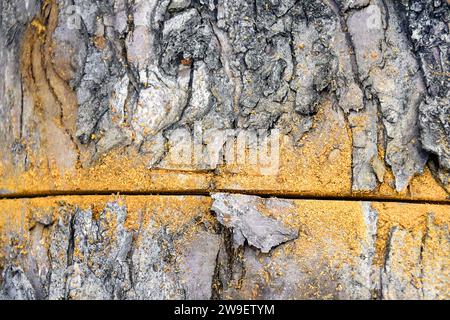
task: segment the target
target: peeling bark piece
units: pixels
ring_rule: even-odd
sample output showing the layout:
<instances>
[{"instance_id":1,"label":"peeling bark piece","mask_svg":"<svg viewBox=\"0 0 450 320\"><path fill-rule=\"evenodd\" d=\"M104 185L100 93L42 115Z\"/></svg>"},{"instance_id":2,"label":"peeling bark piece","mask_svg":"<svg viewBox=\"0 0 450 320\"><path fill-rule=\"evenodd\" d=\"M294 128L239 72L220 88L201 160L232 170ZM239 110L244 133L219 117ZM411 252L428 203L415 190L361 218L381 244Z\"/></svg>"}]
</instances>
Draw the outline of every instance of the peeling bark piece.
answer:
<instances>
[{"instance_id":1,"label":"peeling bark piece","mask_svg":"<svg viewBox=\"0 0 450 320\"><path fill-rule=\"evenodd\" d=\"M273 209L277 218L284 219L299 227L301 233L300 237L284 245L273 249L268 255L247 247L232 256L231 261L235 261L231 269L233 273L230 281L225 281L224 297L230 296L241 299L370 299L377 288L377 283L373 280L371 275L376 269L374 262L377 237L377 222L378 212L368 203L353 202L315 201L268 199L266 205L267 209Z\"/></svg>"},{"instance_id":2,"label":"peeling bark piece","mask_svg":"<svg viewBox=\"0 0 450 320\"><path fill-rule=\"evenodd\" d=\"M261 210L267 210L270 212L271 208L267 207L267 202L261 198L253 196L225 194L217 193L212 196L214 202L211 210L216 213L218 221L223 225L233 230L234 240L236 246L240 246L244 245L245 240L251 245L259 249L264 253L268 253L273 248L281 244L294 239L298 238L298 231L283 225L283 223L267 216L264 216Z\"/></svg>"},{"instance_id":3,"label":"peeling bark piece","mask_svg":"<svg viewBox=\"0 0 450 320\"><path fill-rule=\"evenodd\" d=\"M398 192L405 190L413 176L417 173L423 173L423 169L428 159L428 155L422 148L418 123L419 106L426 91L425 86L420 75L419 65L417 59L409 45L408 35L404 33L398 33L402 23L401 14L392 2L377 1L375 5L350 13L347 20L350 34L355 48L355 53L359 74L367 91L371 92L370 98L378 101L386 136L386 152L385 161L390 166L395 177L395 187ZM376 13L371 9L376 8Z\"/></svg>"}]
</instances>

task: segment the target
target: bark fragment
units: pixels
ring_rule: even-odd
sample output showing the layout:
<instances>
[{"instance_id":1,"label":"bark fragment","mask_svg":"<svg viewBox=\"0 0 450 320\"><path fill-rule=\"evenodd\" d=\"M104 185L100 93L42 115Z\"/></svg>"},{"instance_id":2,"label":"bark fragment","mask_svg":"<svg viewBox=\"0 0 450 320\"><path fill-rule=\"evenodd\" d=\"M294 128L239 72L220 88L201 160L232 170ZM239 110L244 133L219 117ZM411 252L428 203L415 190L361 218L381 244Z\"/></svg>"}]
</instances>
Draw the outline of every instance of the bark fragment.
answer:
<instances>
[{"instance_id":1,"label":"bark fragment","mask_svg":"<svg viewBox=\"0 0 450 320\"><path fill-rule=\"evenodd\" d=\"M280 222L264 215L258 210L258 206L265 205L261 200L255 197L242 195L215 194L211 197L215 200L211 209L217 214L218 221L226 227L233 229L233 236L234 244L238 247L244 245L245 241L250 245L260 249L262 253L267 253L274 247L298 237L298 232L294 229L286 227ZM285 205L290 206L288 200Z\"/></svg>"}]
</instances>

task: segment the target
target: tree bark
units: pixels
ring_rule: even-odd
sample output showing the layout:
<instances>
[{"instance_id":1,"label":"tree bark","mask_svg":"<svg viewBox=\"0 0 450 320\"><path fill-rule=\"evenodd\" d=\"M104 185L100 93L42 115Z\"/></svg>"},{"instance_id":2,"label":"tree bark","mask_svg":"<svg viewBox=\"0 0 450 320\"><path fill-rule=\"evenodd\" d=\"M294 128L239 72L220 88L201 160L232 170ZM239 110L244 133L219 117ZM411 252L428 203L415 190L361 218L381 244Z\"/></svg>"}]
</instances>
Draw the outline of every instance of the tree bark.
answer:
<instances>
[{"instance_id":1,"label":"tree bark","mask_svg":"<svg viewBox=\"0 0 450 320\"><path fill-rule=\"evenodd\" d=\"M276 298L425 299L449 298L450 117L449 2L440 0L104 0L2 0L0 4L0 184L0 212L0 299L63 299Z\"/></svg>"}]
</instances>

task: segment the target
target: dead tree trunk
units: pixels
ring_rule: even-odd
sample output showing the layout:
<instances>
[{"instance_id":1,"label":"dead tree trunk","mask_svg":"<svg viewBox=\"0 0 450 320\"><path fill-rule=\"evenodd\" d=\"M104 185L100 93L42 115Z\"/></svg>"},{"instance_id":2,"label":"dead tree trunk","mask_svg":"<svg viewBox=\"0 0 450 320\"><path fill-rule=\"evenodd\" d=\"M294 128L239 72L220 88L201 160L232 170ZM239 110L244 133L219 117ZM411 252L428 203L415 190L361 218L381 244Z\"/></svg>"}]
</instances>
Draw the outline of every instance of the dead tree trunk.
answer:
<instances>
[{"instance_id":1,"label":"dead tree trunk","mask_svg":"<svg viewBox=\"0 0 450 320\"><path fill-rule=\"evenodd\" d=\"M0 251L0 298L13 299L246 298L448 298L450 157L449 1L411 0L4 0L0 1L0 198Z\"/></svg>"}]
</instances>

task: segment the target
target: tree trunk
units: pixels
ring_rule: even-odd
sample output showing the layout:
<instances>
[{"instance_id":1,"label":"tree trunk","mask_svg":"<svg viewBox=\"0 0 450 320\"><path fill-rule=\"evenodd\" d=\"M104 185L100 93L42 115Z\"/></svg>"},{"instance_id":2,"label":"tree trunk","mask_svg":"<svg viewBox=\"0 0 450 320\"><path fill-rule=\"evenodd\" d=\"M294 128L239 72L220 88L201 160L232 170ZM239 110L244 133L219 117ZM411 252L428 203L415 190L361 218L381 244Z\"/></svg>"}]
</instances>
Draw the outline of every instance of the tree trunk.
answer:
<instances>
[{"instance_id":1,"label":"tree trunk","mask_svg":"<svg viewBox=\"0 0 450 320\"><path fill-rule=\"evenodd\" d=\"M440 0L197 0L1 0L0 5L0 195L0 285L0 299L219 299L341 298L348 299L449 299L450 240L450 180L449 2Z\"/></svg>"}]
</instances>

